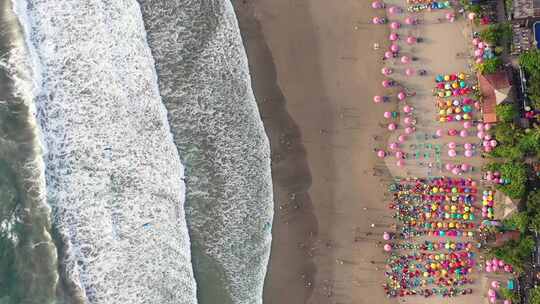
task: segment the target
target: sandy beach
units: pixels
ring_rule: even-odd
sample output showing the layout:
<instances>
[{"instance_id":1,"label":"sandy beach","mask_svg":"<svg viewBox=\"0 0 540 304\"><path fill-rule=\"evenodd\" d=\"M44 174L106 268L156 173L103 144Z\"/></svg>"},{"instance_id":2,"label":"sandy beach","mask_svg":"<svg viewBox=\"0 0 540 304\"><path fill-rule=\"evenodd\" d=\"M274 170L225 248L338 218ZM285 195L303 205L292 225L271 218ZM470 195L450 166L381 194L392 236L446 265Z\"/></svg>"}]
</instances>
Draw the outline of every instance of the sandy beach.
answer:
<instances>
[{"instance_id":1,"label":"sandy beach","mask_svg":"<svg viewBox=\"0 0 540 304\"><path fill-rule=\"evenodd\" d=\"M434 173L413 164L398 169L392 159L385 163L376 157L373 148L385 148L397 135L389 136L384 124L383 111L397 111L396 102L373 105L373 95L390 94L381 87L382 76L380 70L383 65L397 64L382 60L389 32L389 26L372 26L369 21L376 14L368 1L341 0L338 6L334 1L314 0L279 0L269 1L255 0L251 1L236 1L235 6L250 65L255 94L272 148L275 206L272 253L265 288L264 303L398 303L397 299L388 299L383 291L385 255L381 247L381 235L394 221L386 207L388 202L386 188L391 176L426 176ZM402 68L397 67L394 79L417 95L410 105L420 112L418 128L421 132L434 132L436 109L431 92L434 73L450 73L468 69L466 60L456 58L456 53L468 52L465 39L467 32L465 21L438 24L437 18L444 16L444 12L418 14L423 23L422 27L401 29L399 34L409 34L423 37L423 44L402 50L404 54L419 57L412 67L425 69L432 74L428 77L405 78ZM445 303L481 303L481 294L476 292L473 296L445 299ZM399 301L411 303L428 303L422 298L410 298ZM380 43L380 50L373 51L373 43ZM439 303L442 298L431 298L428 302ZM389 1L403 7L405 1Z\"/></svg>"}]
</instances>

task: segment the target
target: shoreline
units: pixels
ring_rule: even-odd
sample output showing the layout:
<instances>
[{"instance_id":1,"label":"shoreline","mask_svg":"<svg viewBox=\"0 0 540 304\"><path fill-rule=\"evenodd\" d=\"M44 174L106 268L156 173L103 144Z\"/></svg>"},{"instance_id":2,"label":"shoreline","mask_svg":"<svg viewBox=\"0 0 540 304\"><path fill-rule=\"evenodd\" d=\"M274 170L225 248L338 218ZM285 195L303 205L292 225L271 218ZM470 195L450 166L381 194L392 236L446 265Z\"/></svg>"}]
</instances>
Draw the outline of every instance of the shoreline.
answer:
<instances>
[{"instance_id":1,"label":"shoreline","mask_svg":"<svg viewBox=\"0 0 540 304\"><path fill-rule=\"evenodd\" d=\"M361 296L369 301L381 302L385 297L381 288L373 289L384 277L379 268L380 248L372 245L379 240L378 231L371 231L370 223L384 221L383 193L379 172L386 169L372 154L373 146L385 142L386 134L378 125L380 107L372 107L371 97L380 92L379 55L366 45L383 41L389 30L368 26L371 15L369 4L347 1L339 7L323 1L301 1L293 4L288 1L278 0L271 3L260 1L245 3L238 1L234 4L249 62L253 86L263 121L272 146L275 207L272 248L264 292L264 303L315 303L332 301L344 301ZM288 209L291 192L296 194L297 209ZM395 108L395 104L386 104L389 109Z\"/></svg>"}]
</instances>

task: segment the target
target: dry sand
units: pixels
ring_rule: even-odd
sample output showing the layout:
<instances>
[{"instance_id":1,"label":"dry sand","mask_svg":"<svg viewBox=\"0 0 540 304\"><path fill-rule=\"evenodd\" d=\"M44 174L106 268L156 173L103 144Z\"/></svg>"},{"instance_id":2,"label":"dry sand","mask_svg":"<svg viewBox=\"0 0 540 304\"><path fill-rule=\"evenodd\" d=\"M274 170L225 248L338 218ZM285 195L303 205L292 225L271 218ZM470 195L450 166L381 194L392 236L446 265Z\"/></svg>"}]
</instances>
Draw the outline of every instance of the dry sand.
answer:
<instances>
[{"instance_id":1,"label":"dry sand","mask_svg":"<svg viewBox=\"0 0 540 304\"><path fill-rule=\"evenodd\" d=\"M383 78L380 72L383 63L382 58L389 32L388 26L374 26L369 24L371 17L378 14L370 8L370 1L293 0L236 0L235 7L248 56L254 90L272 147L275 206L272 253L265 287L264 304L301 303L398 303L397 299L387 299L380 285L384 280L384 255L379 244L382 232L393 222L384 197L388 179L382 177L388 170L384 163L376 158L373 148L386 146L389 140L386 129L381 127L383 111L396 110L396 102L375 106L371 100L374 95L386 93L380 85ZM404 51L416 55L429 72L456 72L466 67L466 61L455 59L455 52L466 52L464 23L434 25L411 31L427 40L424 44ZM432 77L406 79L395 77L419 93L414 107L424 112L425 129L433 128L434 103L430 93ZM481 299L478 291L474 297L462 297L452 303L473 301L478 304ZM439 12L423 15L428 23L443 15ZM391 172L395 175L405 175L390 163ZM374 42L382 44L379 52L371 49ZM407 299L407 302L426 303L423 299ZM402 29L404 35L412 29ZM429 301L441 302L439 297Z\"/></svg>"}]
</instances>

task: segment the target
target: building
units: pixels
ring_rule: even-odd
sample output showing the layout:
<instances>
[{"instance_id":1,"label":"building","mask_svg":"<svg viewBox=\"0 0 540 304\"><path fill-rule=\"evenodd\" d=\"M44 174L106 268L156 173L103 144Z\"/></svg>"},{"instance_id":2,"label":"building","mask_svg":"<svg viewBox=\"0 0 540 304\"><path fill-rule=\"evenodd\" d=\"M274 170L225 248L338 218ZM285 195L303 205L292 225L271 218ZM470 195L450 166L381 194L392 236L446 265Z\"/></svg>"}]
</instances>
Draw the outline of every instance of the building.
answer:
<instances>
[{"instance_id":1,"label":"building","mask_svg":"<svg viewBox=\"0 0 540 304\"><path fill-rule=\"evenodd\" d=\"M510 77L507 72L507 71L503 70L492 74L483 75L479 73L477 74L480 92L482 96L482 118L485 123L493 123L497 122L496 111L496 105L503 103L513 102L512 93L512 87Z\"/></svg>"},{"instance_id":2,"label":"building","mask_svg":"<svg viewBox=\"0 0 540 304\"><path fill-rule=\"evenodd\" d=\"M512 13L514 19L525 19L536 18L540 17L540 0L513 0L512 5L513 3L513 15Z\"/></svg>"}]
</instances>

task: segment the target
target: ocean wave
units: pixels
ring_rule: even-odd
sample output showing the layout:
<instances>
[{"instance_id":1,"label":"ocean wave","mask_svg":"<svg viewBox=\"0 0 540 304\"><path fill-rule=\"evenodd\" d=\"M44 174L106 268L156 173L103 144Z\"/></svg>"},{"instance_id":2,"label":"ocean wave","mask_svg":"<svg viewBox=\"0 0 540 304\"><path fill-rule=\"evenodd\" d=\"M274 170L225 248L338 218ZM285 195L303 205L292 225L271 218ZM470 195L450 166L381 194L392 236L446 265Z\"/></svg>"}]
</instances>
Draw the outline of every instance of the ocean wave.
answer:
<instances>
[{"instance_id":1,"label":"ocean wave","mask_svg":"<svg viewBox=\"0 0 540 304\"><path fill-rule=\"evenodd\" d=\"M199 303L262 303L262 289L270 250L273 209L269 146L252 92L246 55L242 43L236 18L231 3L227 0L178 0L164 1L138 0L141 6L148 39L156 64L160 89L176 144L187 172L186 213L191 238L195 274L197 281Z\"/></svg>"},{"instance_id":2,"label":"ocean wave","mask_svg":"<svg viewBox=\"0 0 540 304\"><path fill-rule=\"evenodd\" d=\"M45 148L45 173L48 201L53 211L53 221L64 243L63 264L74 286L78 286L85 301L92 303L196 303L196 291L191 262L190 245L183 206L184 186L182 165L172 139L157 86L154 65L147 43L138 4L131 0L78 1L74 0L13 0L16 12L24 28L32 58L36 86L39 90L35 96L36 112Z\"/></svg>"}]
</instances>

